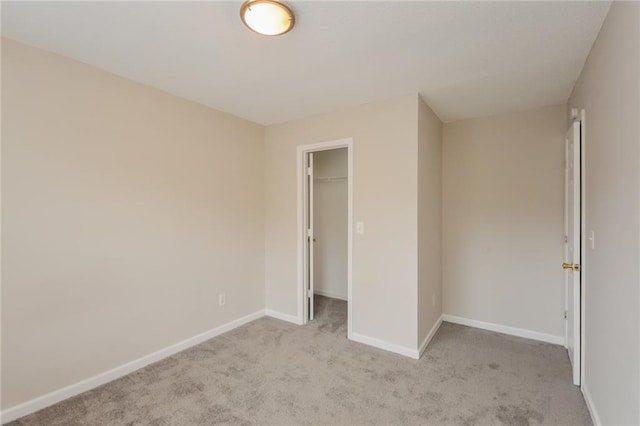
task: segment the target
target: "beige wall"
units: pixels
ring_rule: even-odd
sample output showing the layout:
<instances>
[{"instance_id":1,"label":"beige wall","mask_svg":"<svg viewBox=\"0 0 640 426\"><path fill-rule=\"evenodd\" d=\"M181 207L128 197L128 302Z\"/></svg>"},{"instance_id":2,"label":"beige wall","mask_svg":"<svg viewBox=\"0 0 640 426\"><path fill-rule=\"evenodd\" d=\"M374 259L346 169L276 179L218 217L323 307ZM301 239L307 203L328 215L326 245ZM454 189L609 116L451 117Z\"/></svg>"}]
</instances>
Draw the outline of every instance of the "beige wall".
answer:
<instances>
[{"instance_id":1,"label":"beige wall","mask_svg":"<svg viewBox=\"0 0 640 426\"><path fill-rule=\"evenodd\" d=\"M585 160L586 232L595 231L595 250L587 246L585 264L585 322L584 387L591 398L597 416L603 424L640 424L640 273L639 269L640 259L640 127L640 4L636 2L614 2L568 103L569 108L584 108L586 113L584 152Z\"/></svg>"},{"instance_id":2,"label":"beige wall","mask_svg":"<svg viewBox=\"0 0 640 426\"><path fill-rule=\"evenodd\" d=\"M348 148L342 148L322 151L314 153L314 241L314 292L347 301L348 279L348 187L346 179L326 180L322 178L346 177L348 173Z\"/></svg>"},{"instance_id":3,"label":"beige wall","mask_svg":"<svg viewBox=\"0 0 640 426\"><path fill-rule=\"evenodd\" d=\"M354 221L364 221L365 234L353 236L353 332L412 349L417 348L417 124L417 95L411 95L341 110L336 112L267 127L266 133L266 307L290 315L297 315L297 237L296 146L351 137L354 141L354 170L353 207Z\"/></svg>"},{"instance_id":4,"label":"beige wall","mask_svg":"<svg viewBox=\"0 0 640 426\"><path fill-rule=\"evenodd\" d=\"M335 149L330 149L322 151L318 151L314 153L314 174L315 178L332 177L346 177L348 173L348 148L337 148Z\"/></svg>"},{"instance_id":5,"label":"beige wall","mask_svg":"<svg viewBox=\"0 0 640 426\"><path fill-rule=\"evenodd\" d=\"M563 272L560 267L563 257L563 182L564 135L566 123L564 106L552 106L528 111L444 124L443 184L443 238L444 312L451 315L558 336L564 335L563 315L564 305Z\"/></svg>"},{"instance_id":6,"label":"beige wall","mask_svg":"<svg viewBox=\"0 0 640 426\"><path fill-rule=\"evenodd\" d=\"M264 159L263 127L186 101L71 60L2 39L2 193L3 197L2 342L2 409L7 408L66 386L264 308ZM217 306L217 294L226 292L226 307Z\"/></svg>"},{"instance_id":7,"label":"beige wall","mask_svg":"<svg viewBox=\"0 0 640 426\"><path fill-rule=\"evenodd\" d=\"M418 114L418 264L418 345L422 344L429 332L442 314L442 123L426 103L419 97Z\"/></svg>"}]
</instances>

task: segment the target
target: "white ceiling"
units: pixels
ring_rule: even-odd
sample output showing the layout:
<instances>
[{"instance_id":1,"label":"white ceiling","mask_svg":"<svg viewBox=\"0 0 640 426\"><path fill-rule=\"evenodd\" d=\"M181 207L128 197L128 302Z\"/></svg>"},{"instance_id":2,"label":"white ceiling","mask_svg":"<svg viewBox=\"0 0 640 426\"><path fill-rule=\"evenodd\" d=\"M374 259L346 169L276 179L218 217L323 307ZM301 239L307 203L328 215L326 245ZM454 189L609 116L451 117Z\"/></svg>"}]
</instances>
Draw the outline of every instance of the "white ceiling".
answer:
<instances>
[{"instance_id":1,"label":"white ceiling","mask_svg":"<svg viewBox=\"0 0 640 426\"><path fill-rule=\"evenodd\" d=\"M239 2L2 2L2 35L52 51L200 103L263 124L277 123L343 107L418 91L445 122L566 102L609 8L609 2L367 2L289 1L296 15L296 25L292 32L280 37L262 37L244 28L239 18Z\"/></svg>"}]
</instances>

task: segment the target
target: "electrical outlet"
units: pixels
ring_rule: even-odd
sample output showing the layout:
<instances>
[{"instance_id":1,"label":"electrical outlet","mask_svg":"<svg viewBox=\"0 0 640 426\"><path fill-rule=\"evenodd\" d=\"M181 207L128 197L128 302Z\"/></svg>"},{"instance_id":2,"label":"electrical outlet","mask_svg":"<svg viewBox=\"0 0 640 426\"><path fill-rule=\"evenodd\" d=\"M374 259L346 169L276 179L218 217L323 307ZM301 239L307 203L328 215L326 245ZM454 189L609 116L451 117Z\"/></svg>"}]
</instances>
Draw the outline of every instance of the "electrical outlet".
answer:
<instances>
[{"instance_id":1,"label":"electrical outlet","mask_svg":"<svg viewBox=\"0 0 640 426\"><path fill-rule=\"evenodd\" d=\"M224 306L226 303L226 294L224 293L222 293L218 295L218 298L219 306Z\"/></svg>"}]
</instances>

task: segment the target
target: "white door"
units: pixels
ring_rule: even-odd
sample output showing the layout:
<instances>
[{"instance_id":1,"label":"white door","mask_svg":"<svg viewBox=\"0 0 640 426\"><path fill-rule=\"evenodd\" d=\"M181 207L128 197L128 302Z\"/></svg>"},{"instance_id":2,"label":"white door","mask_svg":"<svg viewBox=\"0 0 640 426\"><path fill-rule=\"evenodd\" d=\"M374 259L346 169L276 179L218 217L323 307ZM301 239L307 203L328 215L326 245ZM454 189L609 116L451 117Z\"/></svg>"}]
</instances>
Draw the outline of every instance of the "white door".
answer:
<instances>
[{"instance_id":1,"label":"white door","mask_svg":"<svg viewBox=\"0 0 640 426\"><path fill-rule=\"evenodd\" d=\"M573 381L574 385L580 385L580 381L581 315L581 184L581 125L580 121L574 121L566 134L565 189L565 258L563 265L565 272L565 292L566 296L565 305L565 343L572 366L573 374Z\"/></svg>"},{"instance_id":2,"label":"white door","mask_svg":"<svg viewBox=\"0 0 640 426\"><path fill-rule=\"evenodd\" d=\"M308 320L314 320L314 237L313 226L314 220L313 216L314 208L314 184L313 161L313 153L309 152L306 159L307 164L306 189L307 199L306 203L305 224L305 228L307 233L306 238L306 265L305 282L306 298L308 316Z\"/></svg>"}]
</instances>

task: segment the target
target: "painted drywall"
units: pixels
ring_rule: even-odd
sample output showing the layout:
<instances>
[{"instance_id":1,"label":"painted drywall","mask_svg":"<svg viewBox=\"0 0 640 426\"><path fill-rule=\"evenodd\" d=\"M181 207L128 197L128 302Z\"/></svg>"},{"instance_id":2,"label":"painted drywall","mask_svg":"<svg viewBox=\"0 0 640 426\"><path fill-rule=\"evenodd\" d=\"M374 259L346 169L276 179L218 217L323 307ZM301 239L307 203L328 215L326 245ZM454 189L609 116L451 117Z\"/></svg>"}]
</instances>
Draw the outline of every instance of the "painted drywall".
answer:
<instances>
[{"instance_id":1,"label":"painted drywall","mask_svg":"<svg viewBox=\"0 0 640 426\"><path fill-rule=\"evenodd\" d=\"M95 375L248 314L264 309L264 127L169 95L60 56L2 38L2 238L2 408L5 409ZM218 293L226 292L226 306L218 307Z\"/></svg>"},{"instance_id":2,"label":"painted drywall","mask_svg":"<svg viewBox=\"0 0 640 426\"><path fill-rule=\"evenodd\" d=\"M442 314L442 122L425 102L419 97L418 102L418 344L422 344Z\"/></svg>"},{"instance_id":3,"label":"painted drywall","mask_svg":"<svg viewBox=\"0 0 640 426\"><path fill-rule=\"evenodd\" d=\"M450 315L557 336L563 336L564 287L563 272L560 267L563 257L563 182L564 140L566 120L564 106L552 106L522 112L444 124L443 171L443 263L444 312Z\"/></svg>"},{"instance_id":4,"label":"painted drywall","mask_svg":"<svg viewBox=\"0 0 640 426\"><path fill-rule=\"evenodd\" d=\"M417 95L409 95L272 126L266 127L266 247L265 256L266 308L297 316L297 235L296 146L353 137L353 209L354 221L364 221L364 234L355 234L353 240L353 281L352 286L353 332L411 349L417 348L417 144Z\"/></svg>"},{"instance_id":5,"label":"painted drywall","mask_svg":"<svg viewBox=\"0 0 640 426\"><path fill-rule=\"evenodd\" d=\"M340 299L347 300L348 262L348 189L346 177L348 173L348 153L346 148L336 149L314 152L314 284L316 293Z\"/></svg>"},{"instance_id":6,"label":"painted drywall","mask_svg":"<svg viewBox=\"0 0 640 426\"><path fill-rule=\"evenodd\" d=\"M640 424L640 272L638 268L640 256L640 132L638 118L640 114L640 2L614 2L568 103L568 108L584 108L586 113L584 146L585 166L586 232L595 231L595 249L587 245L584 274L585 307L584 368L583 386L590 397L595 416L603 424Z\"/></svg>"}]
</instances>

